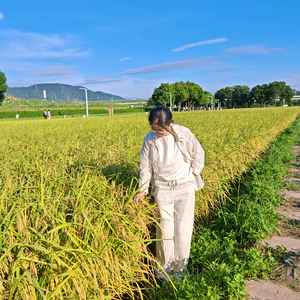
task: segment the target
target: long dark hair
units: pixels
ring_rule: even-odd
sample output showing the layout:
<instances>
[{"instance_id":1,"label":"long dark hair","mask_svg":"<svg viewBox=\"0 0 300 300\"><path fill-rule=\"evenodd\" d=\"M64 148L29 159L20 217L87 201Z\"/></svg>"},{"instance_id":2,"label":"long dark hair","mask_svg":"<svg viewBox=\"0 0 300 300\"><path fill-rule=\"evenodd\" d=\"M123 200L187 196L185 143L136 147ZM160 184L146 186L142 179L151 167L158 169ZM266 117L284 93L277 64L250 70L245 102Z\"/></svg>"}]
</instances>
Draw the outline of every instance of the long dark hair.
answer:
<instances>
[{"instance_id":1,"label":"long dark hair","mask_svg":"<svg viewBox=\"0 0 300 300\"><path fill-rule=\"evenodd\" d=\"M155 124L159 125L161 127L173 135L174 135L173 132L168 129L168 128L172 122L173 124L174 122L172 118L172 114L171 112L168 108L161 106L155 108L150 112L149 117L149 121L150 125Z\"/></svg>"}]
</instances>

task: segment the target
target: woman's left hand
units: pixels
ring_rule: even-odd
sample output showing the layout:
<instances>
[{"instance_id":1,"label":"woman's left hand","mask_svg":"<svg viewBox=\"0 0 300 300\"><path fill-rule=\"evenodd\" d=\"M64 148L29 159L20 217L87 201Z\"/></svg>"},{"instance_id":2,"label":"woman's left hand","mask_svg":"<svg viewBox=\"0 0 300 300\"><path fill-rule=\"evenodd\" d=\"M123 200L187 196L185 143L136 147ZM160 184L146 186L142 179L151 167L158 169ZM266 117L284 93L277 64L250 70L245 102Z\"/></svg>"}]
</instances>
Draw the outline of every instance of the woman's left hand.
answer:
<instances>
[{"instance_id":1,"label":"woman's left hand","mask_svg":"<svg viewBox=\"0 0 300 300\"><path fill-rule=\"evenodd\" d=\"M143 200L145 197L145 192L141 192L137 194L134 198L134 200L136 204L140 204Z\"/></svg>"}]
</instances>

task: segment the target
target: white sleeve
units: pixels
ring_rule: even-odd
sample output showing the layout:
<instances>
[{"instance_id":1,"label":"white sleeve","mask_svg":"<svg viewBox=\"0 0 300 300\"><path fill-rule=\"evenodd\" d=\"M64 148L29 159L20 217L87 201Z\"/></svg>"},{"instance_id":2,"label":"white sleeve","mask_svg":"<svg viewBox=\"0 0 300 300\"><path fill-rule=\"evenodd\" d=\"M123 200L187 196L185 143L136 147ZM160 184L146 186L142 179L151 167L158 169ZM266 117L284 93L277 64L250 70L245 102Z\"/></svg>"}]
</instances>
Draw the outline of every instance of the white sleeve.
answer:
<instances>
[{"instance_id":1,"label":"white sleeve","mask_svg":"<svg viewBox=\"0 0 300 300\"><path fill-rule=\"evenodd\" d=\"M142 147L142 150L140 156L140 173L139 182L140 192L144 192L147 193L148 191L150 180L152 176L152 163L150 160L150 152L148 143L145 140Z\"/></svg>"},{"instance_id":2,"label":"white sleeve","mask_svg":"<svg viewBox=\"0 0 300 300\"><path fill-rule=\"evenodd\" d=\"M199 175L202 171L204 167L205 155L204 149L203 149L201 145L192 132L190 132L189 140L190 140L192 147L192 152L193 160L191 164L192 170L195 175Z\"/></svg>"}]
</instances>

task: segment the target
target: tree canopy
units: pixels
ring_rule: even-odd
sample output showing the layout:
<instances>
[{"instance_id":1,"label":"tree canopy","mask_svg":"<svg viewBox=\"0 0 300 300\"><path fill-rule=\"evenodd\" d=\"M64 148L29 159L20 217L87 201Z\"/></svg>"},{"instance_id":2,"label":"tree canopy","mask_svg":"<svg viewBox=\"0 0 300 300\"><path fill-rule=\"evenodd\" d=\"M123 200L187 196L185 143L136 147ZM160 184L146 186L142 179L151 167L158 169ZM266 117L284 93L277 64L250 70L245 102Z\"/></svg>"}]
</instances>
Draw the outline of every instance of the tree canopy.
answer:
<instances>
[{"instance_id":1,"label":"tree canopy","mask_svg":"<svg viewBox=\"0 0 300 300\"><path fill-rule=\"evenodd\" d=\"M236 107L243 107L245 108L250 106L250 89L247 85L237 85L232 88L234 88L233 95L232 99L233 99L235 108Z\"/></svg>"},{"instance_id":2,"label":"tree canopy","mask_svg":"<svg viewBox=\"0 0 300 300\"><path fill-rule=\"evenodd\" d=\"M274 105L281 106L285 103L291 106L292 102L291 100L294 94L292 89L283 81L281 82L275 81L268 84L258 85L254 86L251 90L248 86L244 85L238 85L231 87L222 88L218 90L215 94L215 98L220 100L223 106L228 108L237 107L248 107L270 105Z\"/></svg>"},{"instance_id":3,"label":"tree canopy","mask_svg":"<svg viewBox=\"0 0 300 300\"><path fill-rule=\"evenodd\" d=\"M166 106L170 101L170 95L166 93L172 93L174 89L174 87L168 83L162 83L159 88L155 88L151 98L154 103L154 104L158 105L157 104Z\"/></svg>"},{"instance_id":4,"label":"tree canopy","mask_svg":"<svg viewBox=\"0 0 300 300\"><path fill-rule=\"evenodd\" d=\"M6 77L4 73L0 71L0 105L1 105L4 99L4 96L6 91L8 87L6 83Z\"/></svg>"},{"instance_id":5,"label":"tree canopy","mask_svg":"<svg viewBox=\"0 0 300 300\"><path fill-rule=\"evenodd\" d=\"M225 104L227 100L232 100L233 96L234 88L232 87L226 86L228 87L222 88L215 93L215 98L221 101L221 106L226 106L226 104Z\"/></svg>"},{"instance_id":6,"label":"tree canopy","mask_svg":"<svg viewBox=\"0 0 300 300\"><path fill-rule=\"evenodd\" d=\"M259 105L262 106L263 106L268 97L268 85L266 84L262 84L264 85L258 85L252 88L250 93L250 97L254 99L261 104Z\"/></svg>"},{"instance_id":7,"label":"tree canopy","mask_svg":"<svg viewBox=\"0 0 300 300\"><path fill-rule=\"evenodd\" d=\"M187 81L188 82L179 81L181 82L176 82L172 84L167 83L163 83L157 88L155 88L153 93L150 99L149 98L149 103L152 103L156 105L162 105L167 106L170 102L170 95L166 93L171 93L172 97L172 104L178 106L178 110L180 110L182 106L186 106L189 110L193 110L195 106L197 107L210 105L211 99L209 96L213 97L213 95L208 92L203 90L199 85L193 82Z\"/></svg>"}]
</instances>

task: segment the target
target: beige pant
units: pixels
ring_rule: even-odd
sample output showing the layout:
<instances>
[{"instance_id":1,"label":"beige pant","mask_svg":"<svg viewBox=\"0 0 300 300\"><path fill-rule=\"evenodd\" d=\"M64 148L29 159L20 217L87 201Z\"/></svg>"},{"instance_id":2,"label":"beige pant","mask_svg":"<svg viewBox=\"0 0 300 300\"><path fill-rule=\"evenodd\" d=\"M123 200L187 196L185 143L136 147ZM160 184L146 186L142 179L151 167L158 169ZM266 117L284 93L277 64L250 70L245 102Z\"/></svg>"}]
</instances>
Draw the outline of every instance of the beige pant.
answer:
<instances>
[{"instance_id":1,"label":"beige pant","mask_svg":"<svg viewBox=\"0 0 300 300\"><path fill-rule=\"evenodd\" d=\"M191 174L186 178L181 180L166 182L155 180L155 191L154 196L159 208L160 228L157 226L157 239L162 239L162 241L156 241L156 249L158 264L158 277L164 278L166 277L162 269L170 276L174 274L174 272L182 272L187 265L189 257L191 244L191 239L193 231L195 200L195 179L193 174Z\"/></svg>"}]
</instances>

